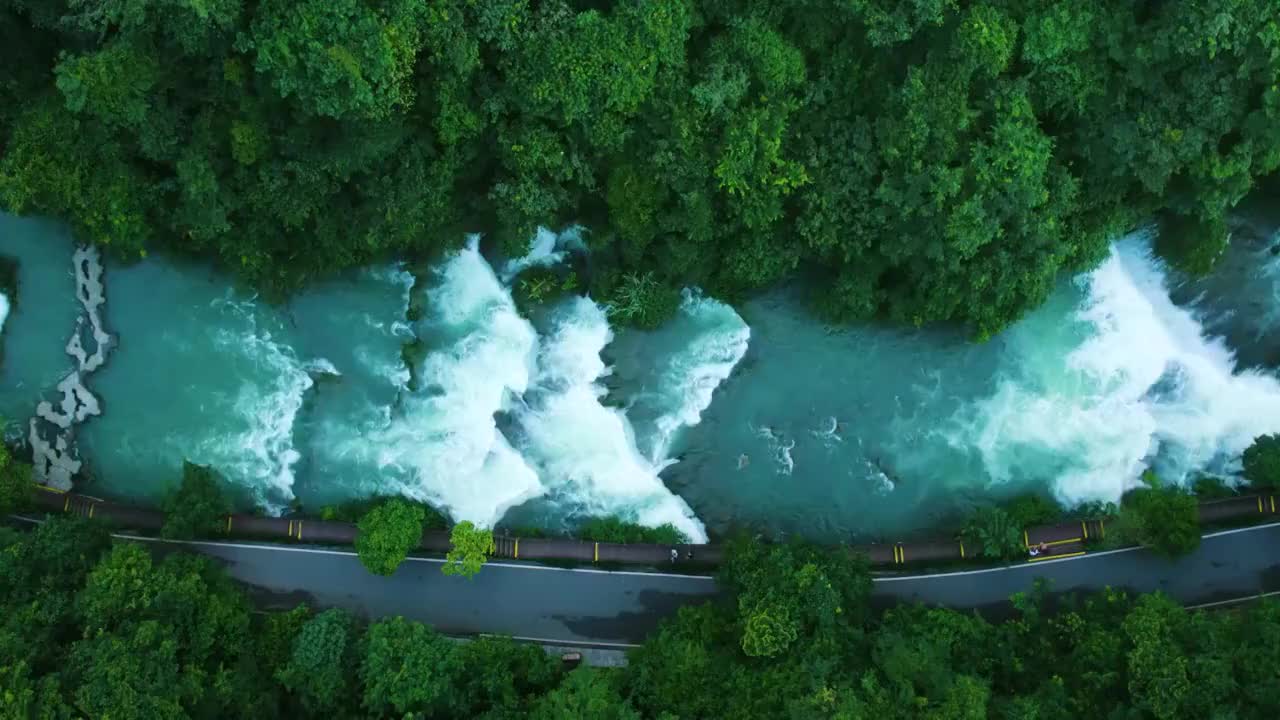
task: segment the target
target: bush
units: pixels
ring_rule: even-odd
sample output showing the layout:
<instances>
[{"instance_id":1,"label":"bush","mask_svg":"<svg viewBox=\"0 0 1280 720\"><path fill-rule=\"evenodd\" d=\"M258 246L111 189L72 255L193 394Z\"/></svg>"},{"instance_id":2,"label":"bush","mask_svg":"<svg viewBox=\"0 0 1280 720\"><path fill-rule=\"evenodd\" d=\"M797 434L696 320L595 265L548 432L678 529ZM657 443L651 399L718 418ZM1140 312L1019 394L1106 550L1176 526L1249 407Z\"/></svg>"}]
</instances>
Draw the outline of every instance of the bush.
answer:
<instances>
[{"instance_id":1,"label":"bush","mask_svg":"<svg viewBox=\"0 0 1280 720\"><path fill-rule=\"evenodd\" d=\"M1053 499L1044 495L1034 494L1020 495L1004 505L1015 526L1024 528L1056 522L1062 518L1063 508Z\"/></svg>"},{"instance_id":2,"label":"bush","mask_svg":"<svg viewBox=\"0 0 1280 720\"><path fill-rule=\"evenodd\" d=\"M656 527L649 527L625 521L615 515L598 518L592 518L581 525L577 534L580 539L596 542L623 543L650 543L668 545L688 543L689 539L679 530L669 523Z\"/></svg>"},{"instance_id":3,"label":"bush","mask_svg":"<svg viewBox=\"0 0 1280 720\"><path fill-rule=\"evenodd\" d=\"M1249 481L1250 485L1256 488L1280 488L1280 434L1271 434L1258 437L1244 453L1243 458L1243 469L1245 478Z\"/></svg>"},{"instance_id":4,"label":"bush","mask_svg":"<svg viewBox=\"0 0 1280 720\"><path fill-rule=\"evenodd\" d=\"M1220 477L1208 475L1197 475L1191 485L1191 491L1198 499L1205 500L1221 499L1234 496L1238 493Z\"/></svg>"},{"instance_id":5,"label":"bush","mask_svg":"<svg viewBox=\"0 0 1280 720\"><path fill-rule=\"evenodd\" d=\"M523 271L515 281L513 298L520 310L527 313L532 307L549 303L578 289L577 274L571 270L565 270L559 267L537 266Z\"/></svg>"},{"instance_id":6,"label":"bush","mask_svg":"<svg viewBox=\"0 0 1280 720\"><path fill-rule=\"evenodd\" d=\"M232 511L232 506L223 491L221 478L212 468L184 462L181 485L165 499L163 506L166 516L161 531L162 536L171 539L192 539L212 536L222 531L225 526L226 518Z\"/></svg>"},{"instance_id":7,"label":"bush","mask_svg":"<svg viewBox=\"0 0 1280 720\"><path fill-rule=\"evenodd\" d=\"M1018 524L1010 513L998 507L984 507L976 510L965 525L961 535L965 543L979 549L979 553L985 557L1000 559L1011 559L1022 556L1026 551L1022 526Z\"/></svg>"},{"instance_id":8,"label":"bush","mask_svg":"<svg viewBox=\"0 0 1280 720\"><path fill-rule=\"evenodd\" d=\"M441 568L445 575L460 575L470 578L479 572L489 555L493 553L496 548L491 530L477 527L469 521L463 521L454 526L451 535L452 548L446 555L446 564Z\"/></svg>"},{"instance_id":9,"label":"bush","mask_svg":"<svg viewBox=\"0 0 1280 720\"><path fill-rule=\"evenodd\" d=\"M1177 488L1163 486L1155 475L1149 472L1144 477L1145 486L1132 491L1121 505L1119 528L1121 537L1130 542L1141 544L1167 557L1177 557L1193 551L1200 543L1200 529L1198 521L1198 503L1196 497Z\"/></svg>"},{"instance_id":10,"label":"bush","mask_svg":"<svg viewBox=\"0 0 1280 720\"><path fill-rule=\"evenodd\" d=\"M418 506L399 498L391 498L366 513L358 523L359 531L355 543L357 553L363 565L372 573L385 576L391 575L411 550L420 544L423 530L424 510Z\"/></svg>"},{"instance_id":11,"label":"bush","mask_svg":"<svg viewBox=\"0 0 1280 720\"><path fill-rule=\"evenodd\" d=\"M679 306L679 293L676 289L655 280L652 273L637 274L631 273L624 276L610 294L607 306L609 317L618 324L643 329L655 329L672 316Z\"/></svg>"},{"instance_id":12,"label":"bush","mask_svg":"<svg viewBox=\"0 0 1280 720\"><path fill-rule=\"evenodd\" d=\"M367 513L393 499L397 499L415 505L424 512L423 530L447 529L450 525L446 516L431 506L396 496L376 496L365 498L350 500L334 505L321 506L318 516L320 520L358 523Z\"/></svg>"}]
</instances>

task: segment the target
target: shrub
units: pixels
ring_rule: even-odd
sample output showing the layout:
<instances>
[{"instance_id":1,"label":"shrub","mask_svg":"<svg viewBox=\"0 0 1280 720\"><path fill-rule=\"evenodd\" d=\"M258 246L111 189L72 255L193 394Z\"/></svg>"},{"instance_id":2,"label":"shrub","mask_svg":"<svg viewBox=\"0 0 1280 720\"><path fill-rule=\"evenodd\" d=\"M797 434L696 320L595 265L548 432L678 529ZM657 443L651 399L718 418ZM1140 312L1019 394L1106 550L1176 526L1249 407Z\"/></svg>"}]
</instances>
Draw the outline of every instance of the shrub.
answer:
<instances>
[{"instance_id":1,"label":"shrub","mask_svg":"<svg viewBox=\"0 0 1280 720\"><path fill-rule=\"evenodd\" d=\"M1006 504L1006 510L1016 527L1023 528L1057 522L1063 516L1063 511L1060 505L1051 498L1044 495L1034 494L1027 494L1016 497Z\"/></svg>"},{"instance_id":2,"label":"shrub","mask_svg":"<svg viewBox=\"0 0 1280 720\"><path fill-rule=\"evenodd\" d=\"M580 539L596 542L623 543L651 543L669 545L688 543L689 539L679 530L669 523L654 527L649 527L625 521L615 515L589 519L579 527L578 534Z\"/></svg>"},{"instance_id":3,"label":"shrub","mask_svg":"<svg viewBox=\"0 0 1280 720\"><path fill-rule=\"evenodd\" d=\"M642 329L653 329L658 327L675 313L679 304L679 291L656 280L651 272L642 274L631 273L624 276L611 293L607 305L608 315L618 324L636 327Z\"/></svg>"},{"instance_id":4,"label":"shrub","mask_svg":"<svg viewBox=\"0 0 1280 720\"><path fill-rule=\"evenodd\" d=\"M392 574L410 551L420 543L423 530L424 510L418 506L399 498L391 498L368 512L361 518L355 544L358 555L362 563L372 573L385 576Z\"/></svg>"},{"instance_id":5,"label":"shrub","mask_svg":"<svg viewBox=\"0 0 1280 720\"><path fill-rule=\"evenodd\" d=\"M577 274L573 271L565 271L559 267L538 266L527 269L520 274L515 284L514 301L523 312L533 307L551 302L578 289Z\"/></svg>"},{"instance_id":6,"label":"shrub","mask_svg":"<svg viewBox=\"0 0 1280 720\"><path fill-rule=\"evenodd\" d=\"M1236 495L1236 491L1221 478L1216 476L1202 474L1195 477L1191 485L1191 492L1198 498L1204 500L1222 499Z\"/></svg>"}]
</instances>

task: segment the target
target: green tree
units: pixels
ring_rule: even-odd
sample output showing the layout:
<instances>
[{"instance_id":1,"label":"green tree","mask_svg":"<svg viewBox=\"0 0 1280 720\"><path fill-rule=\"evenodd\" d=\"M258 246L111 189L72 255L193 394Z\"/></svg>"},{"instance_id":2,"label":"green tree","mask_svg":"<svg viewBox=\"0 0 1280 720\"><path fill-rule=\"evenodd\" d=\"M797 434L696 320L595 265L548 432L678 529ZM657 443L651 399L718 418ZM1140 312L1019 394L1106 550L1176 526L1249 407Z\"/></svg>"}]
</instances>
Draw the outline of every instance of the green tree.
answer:
<instances>
[{"instance_id":1,"label":"green tree","mask_svg":"<svg viewBox=\"0 0 1280 720\"><path fill-rule=\"evenodd\" d=\"M363 658L360 665L360 678L364 687L362 704L365 709L377 716L403 716L414 715L449 717L457 716L461 701L457 687L462 669L462 661L453 642L419 623L396 617L369 625L363 644Z\"/></svg>"},{"instance_id":2,"label":"green tree","mask_svg":"<svg viewBox=\"0 0 1280 720\"><path fill-rule=\"evenodd\" d=\"M0 517L26 509L32 500L34 490L31 474L32 470L30 465L13 460L10 455L7 447L0 443Z\"/></svg>"},{"instance_id":3,"label":"green tree","mask_svg":"<svg viewBox=\"0 0 1280 720\"><path fill-rule=\"evenodd\" d=\"M1182 648L1174 637L1170 625L1181 625L1186 621L1184 610L1164 597L1150 596L1141 599L1122 624L1131 644L1128 656L1129 689L1136 705L1143 708L1160 720L1170 720L1183 716L1180 709L1192 691L1192 673Z\"/></svg>"},{"instance_id":4,"label":"green tree","mask_svg":"<svg viewBox=\"0 0 1280 720\"><path fill-rule=\"evenodd\" d=\"M772 657L784 652L800 637L821 637L836 643L865 616L871 585L865 558L855 556L842 548L832 551L801 543L771 545L743 538L734 541L720 575L721 581L736 593L743 651L750 656Z\"/></svg>"},{"instance_id":5,"label":"green tree","mask_svg":"<svg viewBox=\"0 0 1280 720\"><path fill-rule=\"evenodd\" d=\"M579 718L583 720L640 720L640 716L618 692L610 672L584 667L569 673L560 685L535 701L529 714L530 720L560 720L564 718Z\"/></svg>"},{"instance_id":6,"label":"green tree","mask_svg":"<svg viewBox=\"0 0 1280 720\"><path fill-rule=\"evenodd\" d=\"M223 493L221 477L211 468L184 461L181 484L167 496L162 505L166 515L161 531L163 537L175 539L193 539L201 537L210 537L225 531L226 520L232 509L230 502Z\"/></svg>"},{"instance_id":7,"label":"green tree","mask_svg":"<svg viewBox=\"0 0 1280 720\"><path fill-rule=\"evenodd\" d=\"M76 600L83 640L72 649L67 682L78 704L90 715L129 717L168 716L183 717L192 712L225 715L237 707L255 707L261 679L255 672L248 603L242 593L208 558L176 553L155 564L147 550L133 542L116 545L92 570Z\"/></svg>"},{"instance_id":8,"label":"green tree","mask_svg":"<svg viewBox=\"0 0 1280 720\"><path fill-rule=\"evenodd\" d=\"M1120 509L1120 533L1126 540L1144 545L1165 556L1174 557L1186 554L1197 548L1200 542L1201 532L1198 522L1198 504L1195 496L1174 487L1163 486L1157 477L1149 471L1144 477L1144 485L1130 492Z\"/></svg>"},{"instance_id":9,"label":"green tree","mask_svg":"<svg viewBox=\"0 0 1280 720\"><path fill-rule=\"evenodd\" d=\"M1280 434L1258 436L1243 454L1243 469L1245 477L1254 488L1280 488Z\"/></svg>"},{"instance_id":10,"label":"green tree","mask_svg":"<svg viewBox=\"0 0 1280 720\"><path fill-rule=\"evenodd\" d=\"M469 579L480 571L488 556L493 553L496 547L494 542L492 530L477 527L469 521L464 521L455 525L451 533L451 549L446 556L446 563L441 567L445 575L461 575Z\"/></svg>"},{"instance_id":11,"label":"green tree","mask_svg":"<svg viewBox=\"0 0 1280 720\"><path fill-rule=\"evenodd\" d=\"M356 538L355 546L361 562L370 572L380 575L391 575L405 558L409 552L421 543L425 513L421 507L399 498L392 498L366 512L359 522L359 533Z\"/></svg>"},{"instance_id":12,"label":"green tree","mask_svg":"<svg viewBox=\"0 0 1280 720\"><path fill-rule=\"evenodd\" d=\"M357 639L354 619L343 610L331 609L318 614L303 626L294 640L289 662L276 673L277 680L298 698L304 707L312 714L344 714L351 698L354 675L351 671L357 656Z\"/></svg>"},{"instance_id":13,"label":"green tree","mask_svg":"<svg viewBox=\"0 0 1280 720\"><path fill-rule=\"evenodd\" d=\"M522 713L532 699L555 687L561 678L559 663L541 647L500 637L480 637L457 648L463 670L456 682L456 692L463 702L460 716L477 717L489 713L496 715Z\"/></svg>"},{"instance_id":14,"label":"green tree","mask_svg":"<svg viewBox=\"0 0 1280 720\"><path fill-rule=\"evenodd\" d=\"M421 4L396 0L365 3L352 0L288 3L270 0L257 7L249 35L242 36L236 44L241 51L253 53L255 70L267 78L282 97L296 95L304 108L311 113L336 118L350 117L376 119L407 111L413 101L413 73L415 61L424 40L421 26L425 12Z\"/></svg>"}]
</instances>

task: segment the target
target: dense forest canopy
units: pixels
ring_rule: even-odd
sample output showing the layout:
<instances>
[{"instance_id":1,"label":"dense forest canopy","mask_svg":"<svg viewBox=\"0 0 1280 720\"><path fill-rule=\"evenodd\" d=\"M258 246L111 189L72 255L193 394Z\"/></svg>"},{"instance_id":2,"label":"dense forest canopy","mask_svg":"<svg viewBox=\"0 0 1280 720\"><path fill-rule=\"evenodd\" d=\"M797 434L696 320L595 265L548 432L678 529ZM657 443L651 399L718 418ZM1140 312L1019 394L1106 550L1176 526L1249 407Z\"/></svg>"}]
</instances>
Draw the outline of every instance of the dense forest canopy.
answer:
<instances>
[{"instance_id":1,"label":"dense forest canopy","mask_svg":"<svg viewBox=\"0 0 1280 720\"><path fill-rule=\"evenodd\" d=\"M985 335L1042 301L1058 273L1088 267L1104 255L1111 235L1157 213L1168 219L1170 257L1194 270L1209 266L1226 237L1225 213L1280 162L1280 9L1273 0L1140 0L661 0L0 0L0 206L15 212L52 214L128 258L154 248L213 256L260 287L286 291L311 278L395 253L424 254L459 242L462 229L484 230L518 246L536 225L578 220L590 226L597 295L624 273L650 273L667 285L695 283L731 297L801 271L811 275L823 307L837 317L964 322Z\"/></svg>"}]
</instances>

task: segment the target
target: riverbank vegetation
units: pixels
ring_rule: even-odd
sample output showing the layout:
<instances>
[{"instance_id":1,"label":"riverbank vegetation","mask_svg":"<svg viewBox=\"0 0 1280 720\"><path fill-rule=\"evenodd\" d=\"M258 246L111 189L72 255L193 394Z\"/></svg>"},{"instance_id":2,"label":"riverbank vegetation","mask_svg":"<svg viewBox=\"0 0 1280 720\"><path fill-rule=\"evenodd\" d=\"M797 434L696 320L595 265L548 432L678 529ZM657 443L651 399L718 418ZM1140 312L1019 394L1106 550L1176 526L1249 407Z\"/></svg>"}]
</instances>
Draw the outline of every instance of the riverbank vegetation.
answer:
<instances>
[{"instance_id":1,"label":"riverbank vegetation","mask_svg":"<svg viewBox=\"0 0 1280 720\"><path fill-rule=\"evenodd\" d=\"M1280 489L1280 434L1272 434L1259 437L1253 443L1243 454L1243 473L1250 485L1260 490L1273 489Z\"/></svg>"},{"instance_id":2,"label":"riverbank vegetation","mask_svg":"<svg viewBox=\"0 0 1280 720\"><path fill-rule=\"evenodd\" d=\"M185 461L183 465L183 474L179 486L162 501L162 509L165 513L165 521L161 531L163 538L189 540L214 536L224 531L227 515L232 512L232 504L223 491L224 482L212 468Z\"/></svg>"},{"instance_id":3,"label":"riverbank vegetation","mask_svg":"<svg viewBox=\"0 0 1280 720\"><path fill-rule=\"evenodd\" d=\"M540 648L491 637L459 643L402 617L366 622L340 610L255 613L243 591L211 560L178 552L155 558L140 543L112 543L102 528L84 519L52 518L26 533L0 527L0 531L0 717L20 718L113 717L121 720L193 717L314 718L338 717L507 719L728 717L758 719L1009 720L1123 717L1138 720L1200 720L1207 717L1270 718L1280 716L1280 605L1270 601L1231 611L1186 611L1161 595L1130 597L1115 590L1080 599L1051 596L1042 588L1014 598L1010 617L998 622L963 612L903 605L880 613L869 606L871 583L863 559L802 544L768 545L739 538L719 579L727 591L719 602L682 608L616 670L582 668L566 674Z\"/></svg>"},{"instance_id":4,"label":"riverbank vegetation","mask_svg":"<svg viewBox=\"0 0 1280 720\"><path fill-rule=\"evenodd\" d=\"M1202 532L1198 519L1198 504L1196 496L1181 488L1164 483L1153 473L1149 471L1143 475L1143 485L1129 492L1120 506L1116 535L1120 542L1142 545L1168 557L1175 557L1189 553L1199 546Z\"/></svg>"},{"instance_id":5,"label":"riverbank vegetation","mask_svg":"<svg viewBox=\"0 0 1280 720\"><path fill-rule=\"evenodd\" d=\"M683 284L731 298L801 271L827 313L848 320L882 316L902 323L961 322L983 335L996 331L1045 299L1057 274L1097 264L1115 233L1154 215L1167 219L1161 245L1181 266L1200 271L1213 263L1226 238L1225 213L1280 162L1279 24L1272 0L1107 4L1097 0L861 1L674 0L670 2L326 0L146 4L3 0L0 9L0 208L70 221L79 235L133 259L154 248L213 258L259 287L281 294L338 270L395 254L428 257L461 241L463 228L490 232L517 253L536 226L582 221L593 267L581 285L641 323Z\"/></svg>"},{"instance_id":6,"label":"riverbank vegetation","mask_svg":"<svg viewBox=\"0 0 1280 720\"><path fill-rule=\"evenodd\" d=\"M390 576L411 551L419 547L422 537L425 511L420 507L398 498L392 498L369 510L358 522L358 533L355 540L355 547L361 563L373 574Z\"/></svg>"},{"instance_id":7,"label":"riverbank vegetation","mask_svg":"<svg viewBox=\"0 0 1280 720\"><path fill-rule=\"evenodd\" d=\"M31 465L17 461L11 454L8 447L0 441L0 518L25 508L29 503L34 489L32 482L32 469Z\"/></svg>"}]
</instances>

